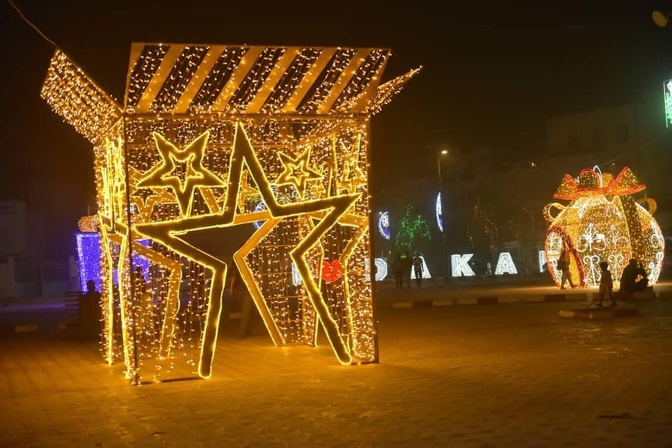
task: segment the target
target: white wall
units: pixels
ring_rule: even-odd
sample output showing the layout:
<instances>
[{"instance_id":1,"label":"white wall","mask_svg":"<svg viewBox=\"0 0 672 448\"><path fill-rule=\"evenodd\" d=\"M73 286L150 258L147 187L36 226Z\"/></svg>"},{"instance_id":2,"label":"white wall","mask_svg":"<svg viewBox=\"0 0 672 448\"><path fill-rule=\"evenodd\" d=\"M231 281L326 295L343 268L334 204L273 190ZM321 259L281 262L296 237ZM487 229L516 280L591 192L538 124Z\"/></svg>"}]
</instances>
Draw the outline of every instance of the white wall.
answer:
<instances>
[{"instance_id":1,"label":"white wall","mask_svg":"<svg viewBox=\"0 0 672 448\"><path fill-rule=\"evenodd\" d=\"M27 207L25 202L21 201L2 201L0 204L0 256L4 256L10 254L27 254L28 250L27 240L28 234L28 226Z\"/></svg>"}]
</instances>

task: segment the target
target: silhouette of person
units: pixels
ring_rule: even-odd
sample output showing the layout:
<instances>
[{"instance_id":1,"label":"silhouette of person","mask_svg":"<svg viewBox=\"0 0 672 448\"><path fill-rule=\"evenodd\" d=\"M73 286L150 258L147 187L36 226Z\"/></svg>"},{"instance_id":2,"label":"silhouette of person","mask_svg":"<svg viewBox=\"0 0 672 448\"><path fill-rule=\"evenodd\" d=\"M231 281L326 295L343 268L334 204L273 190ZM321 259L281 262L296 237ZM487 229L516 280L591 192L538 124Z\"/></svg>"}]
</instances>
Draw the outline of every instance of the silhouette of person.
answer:
<instances>
[{"instance_id":1,"label":"silhouette of person","mask_svg":"<svg viewBox=\"0 0 672 448\"><path fill-rule=\"evenodd\" d=\"M416 252L414 257L413 260L413 268L415 276L417 286L420 287L421 285L423 269L423 264L424 266L423 260L420 256L419 252Z\"/></svg>"},{"instance_id":2,"label":"silhouette of person","mask_svg":"<svg viewBox=\"0 0 672 448\"><path fill-rule=\"evenodd\" d=\"M648 279L646 271L640 266L635 258L629 260L629 264L623 270L620 281L620 291L627 292L643 291L648 286Z\"/></svg>"},{"instance_id":3,"label":"silhouette of person","mask_svg":"<svg viewBox=\"0 0 672 448\"><path fill-rule=\"evenodd\" d=\"M563 245L563 248L560 254L558 261L558 269L562 271L561 284L561 289L565 289L565 283L569 280L570 287L573 288L577 287L573 283L571 276L570 270L571 258L571 254L570 250L567 245Z\"/></svg>"},{"instance_id":4,"label":"silhouette of person","mask_svg":"<svg viewBox=\"0 0 672 448\"><path fill-rule=\"evenodd\" d=\"M83 335L87 338L95 338L99 336L101 328L102 317L100 299L101 301L101 294L96 291L96 286L94 280L87 280L87 293L81 294L79 302L80 326Z\"/></svg>"},{"instance_id":5,"label":"silhouette of person","mask_svg":"<svg viewBox=\"0 0 672 448\"><path fill-rule=\"evenodd\" d=\"M610 272L608 263L603 261L599 265L601 269L601 276L599 288L599 306L601 307L603 303L603 299L605 295L608 295L612 302L612 306L616 306L617 304L614 298L613 291L613 280Z\"/></svg>"}]
</instances>

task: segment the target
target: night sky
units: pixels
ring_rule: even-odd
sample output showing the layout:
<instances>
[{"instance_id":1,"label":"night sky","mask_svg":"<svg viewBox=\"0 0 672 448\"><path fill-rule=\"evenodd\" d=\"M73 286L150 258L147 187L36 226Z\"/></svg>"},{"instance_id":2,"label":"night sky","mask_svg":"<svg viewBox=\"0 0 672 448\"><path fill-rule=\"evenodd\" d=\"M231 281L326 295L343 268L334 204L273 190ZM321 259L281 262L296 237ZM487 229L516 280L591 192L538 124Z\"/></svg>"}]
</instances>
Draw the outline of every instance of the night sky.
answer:
<instances>
[{"instance_id":1,"label":"night sky","mask_svg":"<svg viewBox=\"0 0 672 448\"><path fill-rule=\"evenodd\" d=\"M386 6L381 2L183 1L181 6L166 6L159 1L71 1L45 2L13 0L25 15L110 94L122 103L131 42L388 47L394 52L386 71L385 80L421 65L425 68L374 120L372 156L375 189L400 180L433 175L436 161L431 144L445 143L467 149L475 145L490 144L505 158L524 159L540 148L530 148L528 134L543 129L543 120L560 115L662 97L662 80L672 77L672 24L658 29L650 18L652 10L672 10L672 0L637 0L613 2L608 6L594 1L468 1L462 2L412 1L403 6ZM51 111L38 95L54 48L22 20L6 0L0 3L1 30L4 56L2 61L3 117L0 199L27 199L31 208L44 210L51 229L50 255L71 253L69 238L93 193L91 145Z\"/></svg>"}]
</instances>

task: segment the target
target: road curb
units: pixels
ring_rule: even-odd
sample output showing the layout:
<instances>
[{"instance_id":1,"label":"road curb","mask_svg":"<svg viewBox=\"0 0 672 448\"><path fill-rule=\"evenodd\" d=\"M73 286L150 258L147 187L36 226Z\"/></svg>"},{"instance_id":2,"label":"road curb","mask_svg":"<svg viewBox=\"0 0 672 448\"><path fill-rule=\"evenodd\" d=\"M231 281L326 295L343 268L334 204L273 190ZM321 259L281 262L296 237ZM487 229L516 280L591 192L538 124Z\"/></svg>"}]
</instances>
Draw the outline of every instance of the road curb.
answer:
<instances>
[{"instance_id":1,"label":"road curb","mask_svg":"<svg viewBox=\"0 0 672 448\"><path fill-rule=\"evenodd\" d=\"M0 327L0 334L13 333L22 333L37 332L39 328L38 329L38 325L27 325L16 325L4 326Z\"/></svg>"},{"instance_id":2,"label":"road curb","mask_svg":"<svg viewBox=\"0 0 672 448\"><path fill-rule=\"evenodd\" d=\"M547 303L577 301L588 301L588 293L579 293L577 294L546 294L542 296L527 296L515 297L507 296L503 297L495 296L488 296L467 298L428 300L421 300L398 302L392 302L392 308L426 308L459 305L494 305L512 303Z\"/></svg>"},{"instance_id":3,"label":"road curb","mask_svg":"<svg viewBox=\"0 0 672 448\"><path fill-rule=\"evenodd\" d=\"M559 316L561 317L585 320L601 320L622 317L638 316L639 312L637 308L615 308L606 307L602 308L597 308L573 310L564 310L559 312Z\"/></svg>"}]
</instances>

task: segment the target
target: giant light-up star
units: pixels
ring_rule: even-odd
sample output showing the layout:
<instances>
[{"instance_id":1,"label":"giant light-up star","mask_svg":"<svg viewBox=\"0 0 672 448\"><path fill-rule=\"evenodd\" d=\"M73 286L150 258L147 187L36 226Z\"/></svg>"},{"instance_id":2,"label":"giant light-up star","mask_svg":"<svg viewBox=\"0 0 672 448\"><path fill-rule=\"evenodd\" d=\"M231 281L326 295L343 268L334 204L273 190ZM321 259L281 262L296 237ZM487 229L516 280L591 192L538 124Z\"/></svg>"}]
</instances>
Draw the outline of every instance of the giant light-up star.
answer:
<instances>
[{"instance_id":1,"label":"giant light-up star","mask_svg":"<svg viewBox=\"0 0 672 448\"><path fill-rule=\"evenodd\" d=\"M191 231L234 226L260 220L257 216L240 216L235 213L241 180L243 161L248 166L250 175L259 187L259 191L268 211L266 224L261 226L252 237L234 257L241 270L242 276L251 293L274 340L279 339L280 335L273 328L272 320L250 268L244 258L267 233L285 217L320 213L321 219L291 252L291 257L296 266L302 281L335 353L341 363L348 364L352 361L347 345L339 334L337 325L331 315L305 257L306 252L315 246L320 238L340 219L355 202L359 195L346 195L292 204L280 204L275 197L268 180L241 125L237 124L229 174L230 183L222 214L192 217L180 220L137 225L138 232L165 245L172 250L209 268L213 272L206 323L199 365L199 374L203 377L209 377L211 373L221 309L221 302L226 280L227 265L212 254L196 247L186 241L183 235Z\"/></svg>"}]
</instances>

